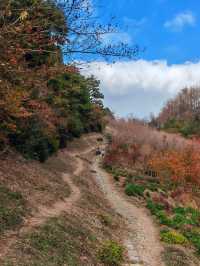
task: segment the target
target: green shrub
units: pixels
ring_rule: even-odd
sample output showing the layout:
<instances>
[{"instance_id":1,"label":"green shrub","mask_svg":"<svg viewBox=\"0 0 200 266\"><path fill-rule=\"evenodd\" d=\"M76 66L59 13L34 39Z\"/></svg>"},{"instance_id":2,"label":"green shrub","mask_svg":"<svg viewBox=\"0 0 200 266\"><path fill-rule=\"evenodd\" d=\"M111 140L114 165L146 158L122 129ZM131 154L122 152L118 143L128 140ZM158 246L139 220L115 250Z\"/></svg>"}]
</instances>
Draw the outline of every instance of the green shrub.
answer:
<instances>
[{"instance_id":1,"label":"green shrub","mask_svg":"<svg viewBox=\"0 0 200 266\"><path fill-rule=\"evenodd\" d=\"M138 196L143 196L143 195L145 188L144 186L130 183L126 185L125 189L125 193L129 196L135 196L140 195Z\"/></svg>"},{"instance_id":2,"label":"green shrub","mask_svg":"<svg viewBox=\"0 0 200 266\"><path fill-rule=\"evenodd\" d=\"M103 264L110 266L115 266L120 265L123 260L123 258L124 248L120 245L117 243L113 241L106 241L102 246L99 251L99 258Z\"/></svg>"},{"instance_id":3,"label":"green shrub","mask_svg":"<svg viewBox=\"0 0 200 266\"><path fill-rule=\"evenodd\" d=\"M153 202L152 200L148 200L147 203L147 205L146 205L149 210L150 210L153 215L155 215L160 211L164 210L164 208L165 210L164 205L157 203Z\"/></svg>"},{"instance_id":4,"label":"green shrub","mask_svg":"<svg viewBox=\"0 0 200 266\"><path fill-rule=\"evenodd\" d=\"M165 225L171 227L172 225L172 221L170 217L168 217L164 209L165 209L164 205L157 203L153 202L152 200L148 200L147 203L147 207L151 212L154 216L155 215L158 220L160 224Z\"/></svg>"},{"instance_id":5,"label":"green shrub","mask_svg":"<svg viewBox=\"0 0 200 266\"><path fill-rule=\"evenodd\" d=\"M163 210L159 211L157 211L156 214L155 214L158 219L160 223L160 224L170 226L172 225L172 223L171 219L167 216L165 211Z\"/></svg>"},{"instance_id":6,"label":"green shrub","mask_svg":"<svg viewBox=\"0 0 200 266\"><path fill-rule=\"evenodd\" d=\"M82 122L78 115L73 115L75 116L72 116L70 120L68 125L70 134L73 136L71 137L80 137L81 135L84 131L84 127Z\"/></svg>"},{"instance_id":7,"label":"green shrub","mask_svg":"<svg viewBox=\"0 0 200 266\"><path fill-rule=\"evenodd\" d=\"M197 210L190 207L186 208L180 207L176 207L178 208L174 208L173 210L175 214L175 215L172 220L173 222L174 227L178 227L177 228L187 224L190 225L199 226L200 224L200 212Z\"/></svg>"},{"instance_id":8,"label":"green shrub","mask_svg":"<svg viewBox=\"0 0 200 266\"><path fill-rule=\"evenodd\" d=\"M14 134L10 135L10 140L17 150L23 154L26 158L35 159L40 161L43 162L52 154L58 150L59 146L59 141L56 135L54 136L46 133L45 130L45 126L38 120L34 119L29 121L29 125L25 127L21 128Z\"/></svg>"},{"instance_id":9,"label":"green shrub","mask_svg":"<svg viewBox=\"0 0 200 266\"><path fill-rule=\"evenodd\" d=\"M177 214L185 215L186 213L186 208L182 207L177 207L173 209L173 212Z\"/></svg>"},{"instance_id":10,"label":"green shrub","mask_svg":"<svg viewBox=\"0 0 200 266\"><path fill-rule=\"evenodd\" d=\"M197 250L197 251L200 256L200 229L198 228L194 228L190 230L188 230L183 233L186 238L194 245Z\"/></svg>"},{"instance_id":11,"label":"green shrub","mask_svg":"<svg viewBox=\"0 0 200 266\"><path fill-rule=\"evenodd\" d=\"M173 228L178 229L189 222L185 216L181 214L176 214L172 219L172 224L171 224Z\"/></svg>"},{"instance_id":12,"label":"green shrub","mask_svg":"<svg viewBox=\"0 0 200 266\"><path fill-rule=\"evenodd\" d=\"M186 237L180 233L179 233L175 231L161 231L161 240L166 243L171 244L187 245L188 243L188 241Z\"/></svg>"}]
</instances>

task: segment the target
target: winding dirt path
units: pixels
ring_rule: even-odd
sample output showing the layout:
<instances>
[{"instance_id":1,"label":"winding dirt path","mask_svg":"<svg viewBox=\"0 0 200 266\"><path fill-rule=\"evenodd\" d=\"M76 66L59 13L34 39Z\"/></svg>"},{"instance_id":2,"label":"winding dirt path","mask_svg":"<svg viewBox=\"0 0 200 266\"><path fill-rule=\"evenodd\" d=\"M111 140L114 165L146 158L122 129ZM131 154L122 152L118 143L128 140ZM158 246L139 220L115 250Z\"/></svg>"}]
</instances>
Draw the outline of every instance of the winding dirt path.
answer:
<instances>
[{"instance_id":1,"label":"winding dirt path","mask_svg":"<svg viewBox=\"0 0 200 266\"><path fill-rule=\"evenodd\" d=\"M159 241L159 235L157 230L151 218L147 214L144 208L139 208L135 206L131 203L127 201L125 197L122 196L120 192L117 191L113 182L113 178L99 166L99 160L95 160L93 164L93 169L96 173L96 177L99 185L113 208L123 217L125 218L129 232L127 238L124 243L128 251L129 263L125 265L150 266L165 266L161 259L161 254L163 249Z\"/></svg>"},{"instance_id":2,"label":"winding dirt path","mask_svg":"<svg viewBox=\"0 0 200 266\"><path fill-rule=\"evenodd\" d=\"M80 153L69 153L76 161L76 168L72 174L64 173L62 175L63 180L70 186L70 192L71 190L70 196L64 199L65 200L60 200L55 203L50 207L44 206L38 206L38 212L31 217L25 220L23 225L20 230L8 233L5 237L4 241L1 241L0 250L0 260L6 256L12 245L16 242L20 235L29 231L33 228L41 225L45 223L47 219L54 217L58 217L64 211L69 213L73 210L72 206L80 199L81 193L78 187L74 185L72 181L72 177L80 175L84 168L83 158L80 157L90 152L93 149L89 148L84 151Z\"/></svg>"}]
</instances>

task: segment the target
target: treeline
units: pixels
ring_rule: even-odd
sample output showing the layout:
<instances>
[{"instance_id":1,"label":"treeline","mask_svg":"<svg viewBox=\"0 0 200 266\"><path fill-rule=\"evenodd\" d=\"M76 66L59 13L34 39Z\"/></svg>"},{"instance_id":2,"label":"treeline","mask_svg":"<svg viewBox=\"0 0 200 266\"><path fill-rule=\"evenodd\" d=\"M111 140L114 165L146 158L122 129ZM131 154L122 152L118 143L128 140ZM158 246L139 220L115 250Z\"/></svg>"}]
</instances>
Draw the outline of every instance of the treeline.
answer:
<instances>
[{"instance_id":1,"label":"treeline","mask_svg":"<svg viewBox=\"0 0 200 266\"><path fill-rule=\"evenodd\" d=\"M181 91L174 99L168 101L160 113L158 117L155 118L153 117L150 124L159 128L167 130L171 132L178 132L187 137L195 135L200 136L200 88L196 87L197 88L186 88Z\"/></svg>"},{"instance_id":2,"label":"treeline","mask_svg":"<svg viewBox=\"0 0 200 266\"><path fill-rule=\"evenodd\" d=\"M87 78L83 77L75 66L63 64L63 47L70 47L71 51L68 48L68 53L72 54L73 47L70 38L74 41L75 35L71 36L70 30L76 30L69 28L80 19L84 12L81 8L85 1L63 1L64 6L60 4L62 1L26 0L1 0L0 3L0 151L1 154L11 146L14 147L26 157L43 161L60 148L66 147L67 142L74 137L79 137L83 132L97 131L101 131L104 125L104 110L102 101L103 97L99 90L99 82L93 77ZM76 21L72 21L76 16Z\"/></svg>"}]
</instances>

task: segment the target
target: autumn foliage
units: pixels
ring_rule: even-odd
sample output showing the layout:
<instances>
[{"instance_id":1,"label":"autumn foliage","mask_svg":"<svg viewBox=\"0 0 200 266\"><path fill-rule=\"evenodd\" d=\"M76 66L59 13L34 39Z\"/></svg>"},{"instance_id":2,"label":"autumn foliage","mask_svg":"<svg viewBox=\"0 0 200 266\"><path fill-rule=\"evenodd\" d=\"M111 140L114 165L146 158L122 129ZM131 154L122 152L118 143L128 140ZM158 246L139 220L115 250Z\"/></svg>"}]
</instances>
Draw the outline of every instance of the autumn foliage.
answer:
<instances>
[{"instance_id":1,"label":"autumn foliage","mask_svg":"<svg viewBox=\"0 0 200 266\"><path fill-rule=\"evenodd\" d=\"M200 155L199 151L200 147L198 142L187 140L174 134L169 134L152 129L147 125L133 119L125 120L122 119L118 120L112 120L110 124L113 132L111 144L109 146L104 161L105 166L110 167L121 167L136 170L143 173L153 172L155 176L159 177L162 182L172 182L175 184L180 184L185 185L189 183L194 184L200 184Z\"/></svg>"},{"instance_id":2,"label":"autumn foliage","mask_svg":"<svg viewBox=\"0 0 200 266\"><path fill-rule=\"evenodd\" d=\"M103 97L99 90L99 82L93 77L86 78L80 74L79 69L72 64L65 65L63 62L63 46L73 49L69 41L69 26L78 23L78 16L75 22L72 20L79 12L80 16L85 12L83 8L84 1L63 1L59 1L29 0L16 1L2 0L0 4L0 116L0 154L12 146L14 147L26 157L43 161L60 148L66 147L68 141L74 137L79 137L83 132L97 131L101 131L104 123L103 119L104 113L102 101Z\"/></svg>"},{"instance_id":3,"label":"autumn foliage","mask_svg":"<svg viewBox=\"0 0 200 266\"><path fill-rule=\"evenodd\" d=\"M162 152L156 152L154 153L149 161L149 167L155 171L159 173L159 177L164 181L170 180L171 179L174 183L178 184L182 184L193 183L200 185L200 155L198 151L188 147L188 148L182 150L176 151L178 150L169 150Z\"/></svg>"}]
</instances>

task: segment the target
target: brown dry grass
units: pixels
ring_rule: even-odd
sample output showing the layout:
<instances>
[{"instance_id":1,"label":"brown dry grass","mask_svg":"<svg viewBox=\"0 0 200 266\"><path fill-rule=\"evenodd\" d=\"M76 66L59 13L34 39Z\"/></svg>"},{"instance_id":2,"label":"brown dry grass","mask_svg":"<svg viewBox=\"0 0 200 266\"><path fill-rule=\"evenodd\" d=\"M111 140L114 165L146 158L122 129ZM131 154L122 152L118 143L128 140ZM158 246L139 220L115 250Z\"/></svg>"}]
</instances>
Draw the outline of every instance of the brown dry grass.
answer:
<instances>
[{"instance_id":1,"label":"brown dry grass","mask_svg":"<svg viewBox=\"0 0 200 266\"><path fill-rule=\"evenodd\" d=\"M61 151L58 155L51 158L44 164L34 161L28 161L21 157L20 155L13 152L7 155L6 158L0 158L0 183L8 187L12 190L20 192L28 202L30 208L37 208L38 204L50 205L51 204L59 199L69 196L70 190L66 183L62 179L62 172L68 169L68 171L71 167L70 157L62 152ZM62 160L62 156L66 157L67 164L64 164Z\"/></svg>"}]
</instances>

